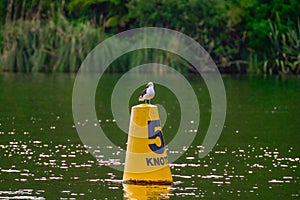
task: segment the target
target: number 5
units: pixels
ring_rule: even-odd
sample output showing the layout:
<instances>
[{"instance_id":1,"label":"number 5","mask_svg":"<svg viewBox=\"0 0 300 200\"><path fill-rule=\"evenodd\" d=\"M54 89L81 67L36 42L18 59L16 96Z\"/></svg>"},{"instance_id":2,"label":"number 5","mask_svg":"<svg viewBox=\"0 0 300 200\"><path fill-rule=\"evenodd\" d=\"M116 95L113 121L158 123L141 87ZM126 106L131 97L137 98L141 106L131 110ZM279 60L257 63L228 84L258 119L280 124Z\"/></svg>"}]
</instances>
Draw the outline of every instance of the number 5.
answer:
<instances>
[{"instance_id":1,"label":"number 5","mask_svg":"<svg viewBox=\"0 0 300 200\"><path fill-rule=\"evenodd\" d=\"M158 120L151 120L153 121L148 121L148 139L156 139L154 138L159 137L162 145L158 146L154 143L149 144L150 149L154 152L158 154L160 154L164 153L165 147L163 136L161 130L155 131L155 127L160 127L160 121Z\"/></svg>"}]
</instances>

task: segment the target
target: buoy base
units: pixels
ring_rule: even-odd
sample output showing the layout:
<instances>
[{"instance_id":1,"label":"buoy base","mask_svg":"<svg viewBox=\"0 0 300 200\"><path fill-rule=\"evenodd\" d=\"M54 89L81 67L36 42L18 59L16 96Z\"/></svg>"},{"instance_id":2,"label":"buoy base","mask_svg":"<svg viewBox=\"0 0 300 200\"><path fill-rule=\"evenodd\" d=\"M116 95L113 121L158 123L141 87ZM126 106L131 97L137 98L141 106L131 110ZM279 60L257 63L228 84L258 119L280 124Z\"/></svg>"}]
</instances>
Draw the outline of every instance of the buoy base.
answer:
<instances>
[{"instance_id":1,"label":"buoy base","mask_svg":"<svg viewBox=\"0 0 300 200\"><path fill-rule=\"evenodd\" d=\"M126 184L145 185L172 185L173 180L172 179L171 172L169 166L166 166L166 167L159 169L160 170L144 173L133 173L125 172L123 176L123 183Z\"/></svg>"},{"instance_id":2,"label":"buoy base","mask_svg":"<svg viewBox=\"0 0 300 200\"><path fill-rule=\"evenodd\" d=\"M125 180L121 183L126 184L141 185L172 185L172 182L168 181L157 181L141 180Z\"/></svg>"}]
</instances>

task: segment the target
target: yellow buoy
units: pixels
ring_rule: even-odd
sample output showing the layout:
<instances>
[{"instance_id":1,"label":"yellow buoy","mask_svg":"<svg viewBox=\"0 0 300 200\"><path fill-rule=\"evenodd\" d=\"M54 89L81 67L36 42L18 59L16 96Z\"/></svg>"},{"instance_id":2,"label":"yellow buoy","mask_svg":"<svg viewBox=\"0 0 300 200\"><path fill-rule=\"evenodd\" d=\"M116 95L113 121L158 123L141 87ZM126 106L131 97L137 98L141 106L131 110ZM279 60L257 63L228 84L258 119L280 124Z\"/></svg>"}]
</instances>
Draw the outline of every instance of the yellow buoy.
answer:
<instances>
[{"instance_id":1,"label":"yellow buoy","mask_svg":"<svg viewBox=\"0 0 300 200\"><path fill-rule=\"evenodd\" d=\"M124 172L123 177L123 183L136 184L154 184L167 185L172 183L172 177L169 165L166 151L164 138L162 132L157 106L149 104L140 104L132 107L131 113L130 124L127 143L127 148Z\"/></svg>"}]
</instances>

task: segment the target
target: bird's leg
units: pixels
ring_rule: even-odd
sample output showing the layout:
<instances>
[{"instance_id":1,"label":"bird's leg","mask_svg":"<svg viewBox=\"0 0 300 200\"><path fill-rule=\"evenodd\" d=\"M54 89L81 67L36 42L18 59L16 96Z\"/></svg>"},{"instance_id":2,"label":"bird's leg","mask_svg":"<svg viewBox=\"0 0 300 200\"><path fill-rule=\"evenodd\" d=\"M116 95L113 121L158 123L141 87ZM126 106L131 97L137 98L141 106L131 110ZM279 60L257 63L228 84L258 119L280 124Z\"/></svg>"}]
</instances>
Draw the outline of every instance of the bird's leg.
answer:
<instances>
[{"instance_id":1,"label":"bird's leg","mask_svg":"<svg viewBox=\"0 0 300 200\"><path fill-rule=\"evenodd\" d=\"M150 102L150 100L145 100L145 104L149 104Z\"/></svg>"}]
</instances>

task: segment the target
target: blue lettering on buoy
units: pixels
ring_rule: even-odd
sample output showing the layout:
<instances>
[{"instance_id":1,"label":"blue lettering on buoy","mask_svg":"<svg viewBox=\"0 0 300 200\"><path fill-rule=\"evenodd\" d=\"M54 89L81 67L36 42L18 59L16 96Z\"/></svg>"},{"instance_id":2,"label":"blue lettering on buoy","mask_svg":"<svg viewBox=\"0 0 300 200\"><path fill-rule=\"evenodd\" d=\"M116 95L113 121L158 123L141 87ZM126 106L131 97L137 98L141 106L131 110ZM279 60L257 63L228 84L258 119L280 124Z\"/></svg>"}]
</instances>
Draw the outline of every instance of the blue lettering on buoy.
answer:
<instances>
[{"instance_id":1,"label":"blue lettering on buoy","mask_svg":"<svg viewBox=\"0 0 300 200\"><path fill-rule=\"evenodd\" d=\"M150 165L153 166L152 159L153 158L146 158L147 167L148 166Z\"/></svg>"},{"instance_id":2,"label":"blue lettering on buoy","mask_svg":"<svg viewBox=\"0 0 300 200\"><path fill-rule=\"evenodd\" d=\"M158 137L160 140L161 144L160 146L156 146L158 145L154 143L149 144L149 148L155 153L159 154L163 154L165 150L165 145L162 132L160 130L156 131L155 132L155 127L160 127L160 121L158 120L150 120L152 121L148 121L148 139L154 139Z\"/></svg>"},{"instance_id":3,"label":"blue lettering on buoy","mask_svg":"<svg viewBox=\"0 0 300 200\"><path fill-rule=\"evenodd\" d=\"M167 156L163 157L158 157L150 158L146 158L146 165L149 166L162 166L168 164L168 160Z\"/></svg>"},{"instance_id":4,"label":"blue lettering on buoy","mask_svg":"<svg viewBox=\"0 0 300 200\"><path fill-rule=\"evenodd\" d=\"M160 165L159 158L153 158L154 162L154 166L159 165Z\"/></svg>"},{"instance_id":5,"label":"blue lettering on buoy","mask_svg":"<svg viewBox=\"0 0 300 200\"><path fill-rule=\"evenodd\" d=\"M162 157L161 156L160 161L161 165L164 165L164 158Z\"/></svg>"}]
</instances>

